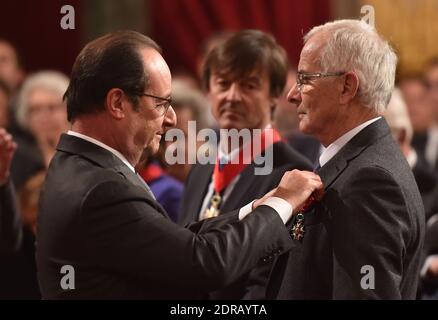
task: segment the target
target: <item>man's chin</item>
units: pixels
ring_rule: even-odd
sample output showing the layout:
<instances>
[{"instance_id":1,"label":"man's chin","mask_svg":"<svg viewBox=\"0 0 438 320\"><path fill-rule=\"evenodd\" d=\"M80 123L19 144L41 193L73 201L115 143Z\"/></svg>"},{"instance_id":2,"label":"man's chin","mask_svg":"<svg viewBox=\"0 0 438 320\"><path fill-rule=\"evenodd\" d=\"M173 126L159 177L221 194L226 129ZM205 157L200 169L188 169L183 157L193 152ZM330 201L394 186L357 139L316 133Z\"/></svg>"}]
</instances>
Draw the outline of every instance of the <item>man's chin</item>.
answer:
<instances>
[{"instance_id":1,"label":"man's chin","mask_svg":"<svg viewBox=\"0 0 438 320\"><path fill-rule=\"evenodd\" d=\"M228 119L224 120L219 122L220 128L221 129L225 129L229 130L234 129L240 130L244 128L245 128L242 124L242 123L238 121L235 121Z\"/></svg>"},{"instance_id":2,"label":"man's chin","mask_svg":"<svg viewBox=\"0 0 438 320\"><path fill-rule=\"evenodd\" d=\"M309 129L310 129L305 120L300 120L298 127L300 132L304 134L310 135L311 133Z\"/></svg>"}]
</instances>

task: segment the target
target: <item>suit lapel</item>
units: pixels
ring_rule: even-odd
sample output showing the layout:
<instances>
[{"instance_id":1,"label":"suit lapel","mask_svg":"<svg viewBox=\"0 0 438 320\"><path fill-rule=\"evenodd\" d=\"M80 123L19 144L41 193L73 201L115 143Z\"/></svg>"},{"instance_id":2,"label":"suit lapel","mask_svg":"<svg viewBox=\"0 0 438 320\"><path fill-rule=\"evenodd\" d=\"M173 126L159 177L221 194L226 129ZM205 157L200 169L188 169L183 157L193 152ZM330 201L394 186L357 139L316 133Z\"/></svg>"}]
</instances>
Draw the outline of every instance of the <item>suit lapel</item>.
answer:
<instances>
[{"instance_id":1,"label":"suit lapel","mask_svg":"<svg viewBox=\"0 0 438 320\"><path fill-rule=\"evenodd\" d=\"M373 144L378 140L390 134L390 130L385 120L382 118L369 125L361 131L355 136L330 160L321 168L318 172L324 184L325 189L327 189L347 167L350 161L358 156L369 146Z\"/></svg>"}]
</instances>

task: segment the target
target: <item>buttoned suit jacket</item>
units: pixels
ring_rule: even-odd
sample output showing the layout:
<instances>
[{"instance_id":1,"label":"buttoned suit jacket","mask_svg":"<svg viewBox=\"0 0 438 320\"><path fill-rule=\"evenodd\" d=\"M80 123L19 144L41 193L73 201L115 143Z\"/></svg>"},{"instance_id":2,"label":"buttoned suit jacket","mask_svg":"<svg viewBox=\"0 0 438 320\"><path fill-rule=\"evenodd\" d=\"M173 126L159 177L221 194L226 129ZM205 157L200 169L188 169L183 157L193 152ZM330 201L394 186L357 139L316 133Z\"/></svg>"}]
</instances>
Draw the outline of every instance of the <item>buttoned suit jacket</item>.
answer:
<instances>
[{"instance_id":1,"label":"buttoned suit jacket","mask_svg":"<svg viewBox=\"0 0 438 320\"><path fill-rule=\"evenodd\" d=\"M305 214L305 235L302 241L295 240L293 249L277 258L270 277L267 296L271 299L414 299L416 294L422 246L424 241L425 225L424 206L411 170L399 147L392 138L389 127L384 119L379 119L361 131L352 139L330 160L319 171L326 190L324 198Z\"/></svg>"}]
</instances>

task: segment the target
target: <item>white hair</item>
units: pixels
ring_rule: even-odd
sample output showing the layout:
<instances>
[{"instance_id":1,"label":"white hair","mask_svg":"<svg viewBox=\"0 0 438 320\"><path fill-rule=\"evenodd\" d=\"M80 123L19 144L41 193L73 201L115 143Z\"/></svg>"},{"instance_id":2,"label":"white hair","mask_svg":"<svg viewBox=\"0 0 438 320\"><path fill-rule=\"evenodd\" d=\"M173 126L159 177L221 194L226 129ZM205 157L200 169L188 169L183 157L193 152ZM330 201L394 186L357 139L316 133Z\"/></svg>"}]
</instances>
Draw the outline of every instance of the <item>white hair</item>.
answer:
<instances>
[{"instance_id":1,"label":"white hair","mask_svg":"<svg viewBox=\"0 0 438 320\"><path fill-rule=\"evenodd\" d=\"M17 98L16 113L16 118L19 125L24 128L28 129L28 117L29 105L28 101L29 97L33 90L38 89L48 90L57 94L62 98L64 94L67 89L69 82L69 78L63 74L57 71L41 71L36 73L35 73L26 78L20 91Z\"/></svg>"},{"instance_id":2,"label":"white hair","mask_svg":"<svg viewBox=\"0 0 438 320\"><path fill-rule=\"evenodd\" d=\"M384 116L392 132L397 136L401 130L405 130L407 143L411 143L412 138L413 134L413 129L406 104L401 93L400 89L395 88L392 94L390 101L384 114Z\"/></svg>"},{"instance_id":3,"label":"white hair","mask_svg":"<svg viewBox=\"0 0 438 320\"><path fill-rule=\"evenodd\" d=\"M304 36L304 44L316 34L322 32L327 33L327 42L322 51L320 62L322 68L322 72L345 72L352 71L358 76L359 82L359 87L357 95L360 103L365 106L374 110L380 114L385 110L390 98L394 86L397 57L390 45L376 31L373 27L363 21L355 20L337 20L339 21L329 22L323 25L315 27Z\"/></svg>"}]
</instances>

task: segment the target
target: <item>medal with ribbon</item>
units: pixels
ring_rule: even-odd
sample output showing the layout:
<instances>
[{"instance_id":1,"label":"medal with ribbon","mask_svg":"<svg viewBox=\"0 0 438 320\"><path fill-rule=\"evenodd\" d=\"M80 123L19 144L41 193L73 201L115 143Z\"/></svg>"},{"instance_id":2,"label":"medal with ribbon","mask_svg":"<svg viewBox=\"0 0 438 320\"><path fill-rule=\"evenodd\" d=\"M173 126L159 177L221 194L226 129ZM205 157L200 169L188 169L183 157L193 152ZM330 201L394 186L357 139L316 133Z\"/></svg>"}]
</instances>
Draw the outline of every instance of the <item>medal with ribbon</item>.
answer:
<instances>
[{"instance_id":1,"label":"medal with ribbon","mask_svg":"<svg viewBox=\"0 0 438 320\"><path fill-rule=\"evenodd\" d=\"M233 159L231 159L231 163L223 164L218 158L213 171L214 194L210 201L210 205L206 210L204 214L204 218L209 218L218 216L220 212L219 208L222 201L221 193L229 184L237 176L258 156L273 144L281 140L281 135L275 130L271 128L263 130L258 139L253 139L253 141L242 147L238 155Z\"/></svg>"}]
</instances>

